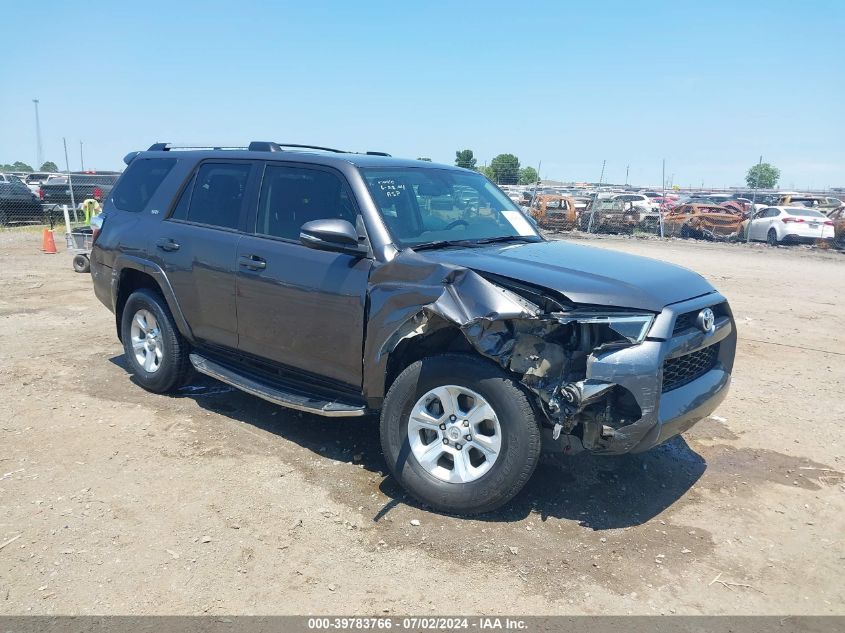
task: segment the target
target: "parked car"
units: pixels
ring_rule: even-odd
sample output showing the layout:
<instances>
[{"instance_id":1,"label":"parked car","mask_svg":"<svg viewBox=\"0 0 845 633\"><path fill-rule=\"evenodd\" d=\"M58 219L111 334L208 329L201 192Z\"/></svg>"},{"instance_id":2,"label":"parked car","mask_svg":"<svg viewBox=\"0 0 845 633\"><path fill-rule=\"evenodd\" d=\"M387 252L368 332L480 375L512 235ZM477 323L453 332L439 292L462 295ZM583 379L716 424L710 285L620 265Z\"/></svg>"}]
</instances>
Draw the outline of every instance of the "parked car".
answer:
<instances>
[{"instance_id":1,"label":"parked car","mask_svg":"<svg viewBox=\"0 0 845 633\"><path fill-rule=\"evenodd\" d=\"M632 233L639 224L642 209L634 206L634 202L627 202L617 198L597 197L580 216L580 227L582 231L606 233Z\"/></svg>"},{"instance_id":2,"label":"parked car","mask_svg":"<svg viewBox=\"0 0 845 633\"><path fill-rule=\"evenodd\" d=\"M828 218L833 223L834 231L834 242L840 247L845 248L845 205L843 205L829 213Z\"/></svg>"},{"instance_id":3,"label":"parked car","mask_svg":"<svg viewBox=\"0 0 845 633\"><path fill-rule=\"evenodd\" d=\"M40 197L40 187L49 180L47 179L58 174L46 172L35 172L28 174L24 177L24 181L27 186L36 196Z\"/></svg>"},{"instance_id":4,"label":"parked car","mask_svg":"<svg viewBox=\"0 0 845 633\"><path fill-rule=\"evenodd\" d=\"M741 229L743 217L741 212L724 206L711 204L686 203L673 208L663 216L664 235L701 239L727 239L738 236Z\"/></svg>"},{"instance_id":5,"label":"parked car","mask_svg":"<svg viewBox=\"0 0 845 633\"><path fill-rule=\"evenodd\" d=\"M797 207L801 206L820 210L826 212L837 208L843 204L839 198L824 196L802 195L790 195L781 196L774 206L786 206Z\"/></svg>"},{"instance_id":6,"label":"parked car","mask_svg":"<svg viewBox=\"0 0 845 633\"><path fill-rule=\"evenodd\" d=\"M337 417L379 414L382 449L390 472L414 497L439 510L467 515L492 510L516 495L535 470L541 450L615 454L644 451L688 429L715 409L728 392L736 345L735 325L727 301L700 275L667 263L572 243L545 240L506 195L481 174L451 166L365 154L289 151L274 143L256 142L247 150L170 151L165 144L127 156L128 168L106 201L90 262L95 295L112 311L133 380L150 391L167 392L184 384L190 367L271 402L317 415ZM463 205L465 189L473 189L477 203ZM437 214L428 211L431 199L439 200Z\"/></svg>"},{"instance_id":7,"label":"parked car","mask_svg":"<svg viewBox=\"0 0 845 633\"><path fill-rule=\"evenodd\" d=\"M578 227L579 213L574 199L569 196L545 194L537 195L529 212L539 227L545 229L572 230Z\"/></svg>"},{"instance_id":8,"label":"parked car","mask_svg":"<svg viewBox=\"0 0 845 633\"><path fill-rule=\"evenodd\" d=\"M0 226L27 223L40 222L44 220L44 214L39 200L21 180L16 176L8 174L0 173Z\"/></svg>"},{"instance_id":9,"label":"parked car","mask_svg":"<svg viewBox=\"0 0 845 633\"><path fill-rule=\"evenodd\" d=\"M613 195L612 199L630 203L635 208L638 210L638 222L645 227L653 229L659 224L660 204L654 199L643 194L636 194L626 193L624 194Z\"/></svg>"},{"instance_id":10,"label":"parked car","mask_svg":"<svg viewBox=\"0 0 845 633\"><path fill-rule=\"evenodd\" d=\"M775 206L757 212L751 220L746 220L743 224L742 235L746 236L750 231L750 239L756 241L765 241L773 246L783 243L814 243L820 240L833 240L834 234L834 222L825 215L818 211L802 207L793 207Z\"/></svg>"},{"instance_id":11,"label":"parked car","mask_svg":"<svg viewBox=\"0 0 845 633\"><path fill-rule=\"evenodd\" d=\"M69 179L72 184L68 185L68 176L51 177L41 185L42 200L45 206L52 207L66 204L70 205L72 201L79 205L86 199L92 198L100 202L107 198L119 175L115 173L89 173L77 174L71 173ZM73 199L71 195L71 186L73 190Z\"/></svg>"}]
</instances>

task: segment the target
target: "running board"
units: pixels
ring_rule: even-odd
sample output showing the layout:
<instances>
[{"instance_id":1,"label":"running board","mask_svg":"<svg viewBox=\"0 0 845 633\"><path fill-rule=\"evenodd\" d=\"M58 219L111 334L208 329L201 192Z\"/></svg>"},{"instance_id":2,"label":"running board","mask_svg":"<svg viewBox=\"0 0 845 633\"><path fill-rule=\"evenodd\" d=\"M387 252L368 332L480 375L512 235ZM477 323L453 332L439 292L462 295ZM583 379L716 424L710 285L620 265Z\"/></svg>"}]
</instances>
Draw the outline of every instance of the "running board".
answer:
<instances>
[{"instance_id":1,"label":"running board","mask_svg":"<svg viewBox=\"0 0 845 633\"><path fill-rule=\"evenodd\" d=\"M198 372L214 378L245 392L281 406L326 417L354 417L366 415L366 407L347 403L311 397L302 393L283 390L243 375L229 368L192 352L189 357L191 363Z\"/></svg>"}]
</instances>

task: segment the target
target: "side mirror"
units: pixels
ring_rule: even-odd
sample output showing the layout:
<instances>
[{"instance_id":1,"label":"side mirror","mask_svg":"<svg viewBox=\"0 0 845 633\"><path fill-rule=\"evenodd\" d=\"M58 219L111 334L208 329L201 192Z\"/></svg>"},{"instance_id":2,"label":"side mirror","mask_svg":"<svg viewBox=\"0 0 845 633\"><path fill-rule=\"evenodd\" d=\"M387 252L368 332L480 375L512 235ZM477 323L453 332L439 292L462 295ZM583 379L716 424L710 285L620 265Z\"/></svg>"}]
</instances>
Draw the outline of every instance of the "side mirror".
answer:
<instances>
[{"instance_id":1,"label":"side mirror","mask_svg":"<svg viewBox=\"0 0 845 633\"><path fill-rule=\"evenodd\" d=\"M362 256L367 253L367 246L360 241L356 228L346 220L338 219L320 219L305 223L300 230L300 242L307 247L319 250Z\"/></svg>"}]
</instances>

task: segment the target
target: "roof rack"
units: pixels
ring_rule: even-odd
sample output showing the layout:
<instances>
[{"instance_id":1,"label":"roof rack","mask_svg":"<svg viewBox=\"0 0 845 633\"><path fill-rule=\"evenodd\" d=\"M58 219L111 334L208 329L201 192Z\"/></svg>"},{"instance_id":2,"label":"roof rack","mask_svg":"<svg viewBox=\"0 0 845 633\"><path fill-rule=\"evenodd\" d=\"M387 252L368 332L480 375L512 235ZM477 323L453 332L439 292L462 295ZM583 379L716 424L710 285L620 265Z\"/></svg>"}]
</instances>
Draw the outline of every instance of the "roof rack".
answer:
<instances>
[{"instance_id":1,"label":"roof rack","mask_svg":"<svg viewBox=\"0 0 845 633\"><path fill-rule=\"evenodd\" d=\"M155 143L149 147L148 151L169 151L173 149L202 149L221 150L225 149L238 150L244 150L260 152L280 152L285 150L282 148L306 149L310 149L335 153L359 153L339 149L313 145L288 143L282 143L263 141L251 141L248 146L222 146L204 145L198 146L161 142ZM392 156L388 153L376 151L368 151L363 154L377 156Z\"/></svg>"}]
</instances>

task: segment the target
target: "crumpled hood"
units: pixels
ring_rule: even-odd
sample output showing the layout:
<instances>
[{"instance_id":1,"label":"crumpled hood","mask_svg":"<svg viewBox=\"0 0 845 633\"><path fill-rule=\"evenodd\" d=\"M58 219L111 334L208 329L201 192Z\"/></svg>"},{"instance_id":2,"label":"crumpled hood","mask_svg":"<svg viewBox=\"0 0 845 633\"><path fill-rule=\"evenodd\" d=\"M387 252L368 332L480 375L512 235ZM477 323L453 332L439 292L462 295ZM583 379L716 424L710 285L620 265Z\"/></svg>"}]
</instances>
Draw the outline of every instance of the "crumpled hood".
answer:
<instances>
[{"instance_id":1,"label":"crumpled hood","mask_svg":"<svg viewBox=\"0 0 845 633\"><path fill-rule=\"evenodd\" d=\"M561 241L550 241L526 244L498 244L487 247L423 251L420 255L439 262L462 266L481 273L485 272L556 291L575 303L641 309L658 312L667 305L709 293L715 290L703 277L682 267L643 257Z\"/></svg>"}]
</instances>

